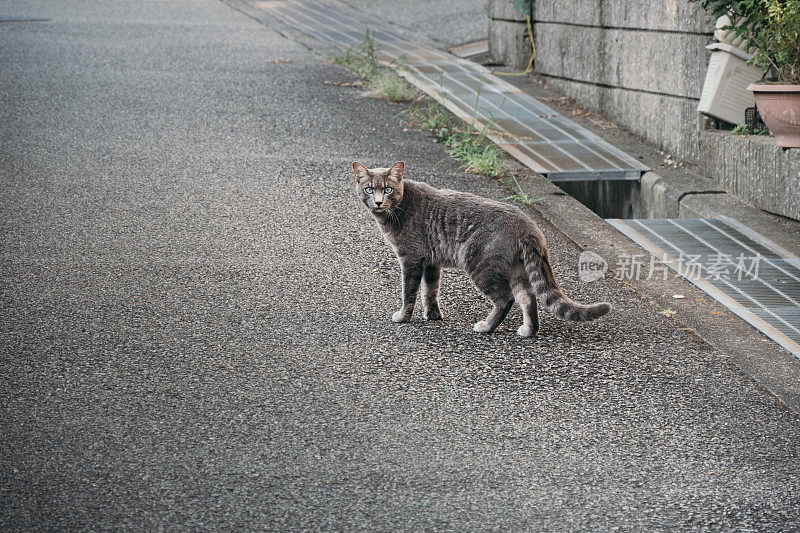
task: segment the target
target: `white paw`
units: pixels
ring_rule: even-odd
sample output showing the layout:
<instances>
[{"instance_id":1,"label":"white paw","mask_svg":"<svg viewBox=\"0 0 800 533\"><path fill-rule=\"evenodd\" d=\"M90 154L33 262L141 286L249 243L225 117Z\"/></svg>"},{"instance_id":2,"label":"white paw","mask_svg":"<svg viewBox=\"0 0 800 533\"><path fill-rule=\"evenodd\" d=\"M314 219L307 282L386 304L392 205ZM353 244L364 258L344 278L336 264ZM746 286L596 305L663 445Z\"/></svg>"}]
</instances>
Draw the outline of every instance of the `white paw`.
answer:
<instances>
[{"instance_id":1,"label":"white paw","mask_svg":"<svg viewBox=\"0 0 800 533\"><path fill-rule=\"evenodd\" d=\"M517 334L522 337L528 337L532 335L532 331L530 325L524 325L520 327L519 327L517 331Z\"/></svg>"},{"instance_id":2,"label":"white paw","mask_svg":"<svg viewBox=\"0 0 800 533\"><path fill-rule=\"evenodd\" d=\"M490 331L491 329L489 325L486 321L481 321L474 324L473 329L475 332L482 333L486 333Z\"/></svg>"},{"instance_id":3,"label":"white paw","mask_svg":"<svg viewBox=\"0 0 800 533\"><path fill-rule=\"evenodd\" d=\"M410 316L407 316L404 310L399 310L392 315L392 321L395 323L400 323L407 322L410 318Z\"/></svg>"}]
</instances>

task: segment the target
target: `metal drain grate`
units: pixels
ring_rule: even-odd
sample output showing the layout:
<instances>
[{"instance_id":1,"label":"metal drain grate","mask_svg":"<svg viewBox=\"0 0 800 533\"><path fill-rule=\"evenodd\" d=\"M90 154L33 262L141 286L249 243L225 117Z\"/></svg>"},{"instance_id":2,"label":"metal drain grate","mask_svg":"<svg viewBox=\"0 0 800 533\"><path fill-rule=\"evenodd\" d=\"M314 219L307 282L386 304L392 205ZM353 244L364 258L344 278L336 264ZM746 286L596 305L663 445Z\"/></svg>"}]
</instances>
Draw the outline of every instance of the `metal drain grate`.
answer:
<instances>
[{"instance_id":1,"label":"metal drain grate","mask_svg":"<svg viewBox=\"0 0 800 533\"><path fill-rule=\"evenodd\" d=\"M609 219L608 222L652 254L652 260L665 265L683 276L796 356L800 358L800 259L733 219L677 219L629 220Z\"/></svg>"},{"instance_id":2,"label":"metal drain grate","mask_svg":"<svg viewBox=\"0 0 800 533\"><path fill-rule=\"evenodd\" d=\"M421 90L438 101L463 120L475 120L479 128L492 121L497 131L488 137L497 144L532 169L547 176L552 181L615 180L637 180L649 169L639 161L606 142L598 136L567 119L552 109L496 76L483 66L430 47L411 42L394 32L370 26L370 33L378 44L376 55L381 62L395 64L402 75ZM257 7L271 13L288 24L323 41L341 47L363 43L367 26L350 8L326 1L285 0L253 3Z\"/></svg>"}]
</instances>

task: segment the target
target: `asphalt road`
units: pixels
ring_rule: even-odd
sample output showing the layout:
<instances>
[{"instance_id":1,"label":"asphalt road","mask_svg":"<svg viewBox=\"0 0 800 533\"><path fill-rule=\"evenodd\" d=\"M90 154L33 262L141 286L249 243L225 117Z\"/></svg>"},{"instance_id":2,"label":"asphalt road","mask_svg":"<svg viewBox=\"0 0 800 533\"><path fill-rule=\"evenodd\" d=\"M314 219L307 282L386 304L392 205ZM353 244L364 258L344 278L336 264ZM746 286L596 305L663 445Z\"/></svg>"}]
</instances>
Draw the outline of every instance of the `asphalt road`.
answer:
<instances>
[{"instance_id":1,"label":"asphalt road","mask_svg":"<svg viewBox=\"0 0 800 533\"><path fill-rule=\"evenodd\" d=\"M206 529L500 529L792 530L800 527L800 421L725 359L614 279L588 284L577 282L577 249L541 219L564 290L580 301L610 300L616 312L600 322L580 326L543 315L539 338L522 340L514 333L521 319L516 309L494 335L473 334L470 326L489 309L462 274L447 272L442 281L443 323L394 324L388 319L399 303L398 269L377 228L355 197L349 162L356 159L373 166L404 159L409 177L501 199L507 194L491 180L461 172L426 134L397 124L395 104L363 97L359 89L322 83L352 79L276 22L260 23L220 2L3 2L3 17L45 17L47 22L1 22L0 269L1 396L0 525L4 531Z\"/></svg>"}]
</instances>

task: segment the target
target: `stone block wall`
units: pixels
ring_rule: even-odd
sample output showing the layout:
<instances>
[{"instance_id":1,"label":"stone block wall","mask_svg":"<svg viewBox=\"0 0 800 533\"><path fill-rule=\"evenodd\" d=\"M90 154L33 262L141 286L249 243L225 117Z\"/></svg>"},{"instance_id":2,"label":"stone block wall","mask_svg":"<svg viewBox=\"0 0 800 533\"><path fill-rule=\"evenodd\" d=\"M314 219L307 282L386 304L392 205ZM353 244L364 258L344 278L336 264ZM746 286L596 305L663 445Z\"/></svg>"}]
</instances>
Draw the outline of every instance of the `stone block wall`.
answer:
<instances>
[{"instance_id":1,"label":"stone block wall","mask_svg":"<svg viewBox=\"0 0 800 533\"><path fill-rule=\"evenodd\" d=\"M531 13L525 10L530 8L531 4L525 0L500 0L490 0L488 4L489 23L488 34L490 60L495 63L512 66L517 69L524 69L528 65L532 50L526 19Z\"/></svg>"},{"instance_id":2,"label":"stone block wall","mask_svg":"<svg viewBox=\"0 0 800 533\"><path fill-rule=\"evenodd\" d=\"M635 134L649 141L675 156L692 161L698 158L699 133L703 121L696 111L705 75L707 56L705 45L712 41L711 22L703 11L685 0L532 0L532 10L536 51L535 69L548 83ZM513 18L516 9L512 0L489 0L490 54L493 60L521 68L527 64L529 53L517 52L520 35L525 35L524 17Z\"/></svg>"},{"instance_id":3,"label":"stone block wall","mask_svg":"<svg viewBox=\"0 0 800 533\"><path fill-rule=\"evenodd\" d=\"M729 132L711 131L702 131L700 137L700 168L724 188L764 210L800 221L800 149L786 149L776 146L774 138L758 136L741 136Z\"/></svg>"}]
</instances>

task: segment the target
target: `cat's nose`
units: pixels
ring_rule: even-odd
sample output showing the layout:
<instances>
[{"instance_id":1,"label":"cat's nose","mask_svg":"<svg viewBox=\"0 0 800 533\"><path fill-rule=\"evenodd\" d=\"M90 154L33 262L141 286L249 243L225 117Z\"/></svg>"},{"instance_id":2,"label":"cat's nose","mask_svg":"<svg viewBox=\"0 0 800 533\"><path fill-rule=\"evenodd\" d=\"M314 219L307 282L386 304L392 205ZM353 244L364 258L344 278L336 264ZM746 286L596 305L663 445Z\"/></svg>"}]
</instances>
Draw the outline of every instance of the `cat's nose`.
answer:
<instances>
[{"instance_id":1,"label":"cat's nose","mask_svg":"<svg viewBox=\"0 0 800 533\"><path fill-rule=\"evenodd\" d=\"M381 206L383 202L381 201L375 201L375 203L376 207L380 207Z\"/></svg>"}]
</instances>

